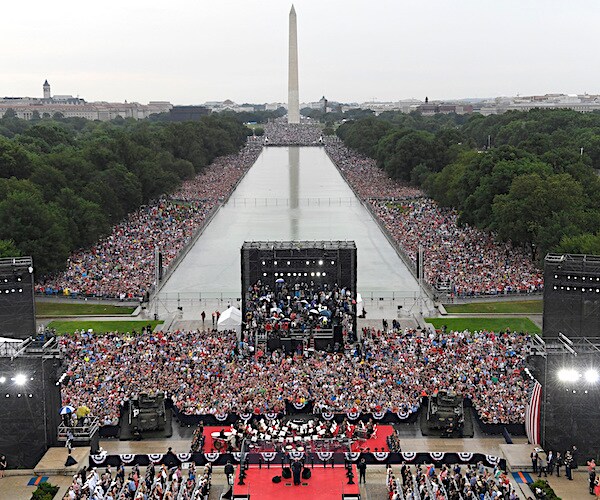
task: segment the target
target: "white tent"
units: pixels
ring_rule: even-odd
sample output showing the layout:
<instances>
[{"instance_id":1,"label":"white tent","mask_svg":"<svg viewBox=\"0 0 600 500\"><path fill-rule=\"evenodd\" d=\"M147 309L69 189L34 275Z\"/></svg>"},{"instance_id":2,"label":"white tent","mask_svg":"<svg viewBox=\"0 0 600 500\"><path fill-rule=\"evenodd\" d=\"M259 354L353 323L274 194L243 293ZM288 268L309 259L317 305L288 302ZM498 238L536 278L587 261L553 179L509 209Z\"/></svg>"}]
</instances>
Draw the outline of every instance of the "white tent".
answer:
<instances>
[{"instance_id":1,"label":"white tent","mask_svg":"<svg viewBox=\"0 0 600 500\"><path fill-rule=\"evenodd\" d=\"M364 302L360 293L357 293L356 300L356 313L357 317L361 317L363 315L364 307Z\"/></svg>"},{"instance_id":2,"label":"white tent","mask_svg":"<svg viewBox=\"0 0 600 500\"><path fill-rule=\"evenodd\" d=\"M234 307L230 307L222 313L219 318L217 325L217 331L235 330L238 334L241 332L242 316L241 311Z\"/></svg>"}]
</instances>

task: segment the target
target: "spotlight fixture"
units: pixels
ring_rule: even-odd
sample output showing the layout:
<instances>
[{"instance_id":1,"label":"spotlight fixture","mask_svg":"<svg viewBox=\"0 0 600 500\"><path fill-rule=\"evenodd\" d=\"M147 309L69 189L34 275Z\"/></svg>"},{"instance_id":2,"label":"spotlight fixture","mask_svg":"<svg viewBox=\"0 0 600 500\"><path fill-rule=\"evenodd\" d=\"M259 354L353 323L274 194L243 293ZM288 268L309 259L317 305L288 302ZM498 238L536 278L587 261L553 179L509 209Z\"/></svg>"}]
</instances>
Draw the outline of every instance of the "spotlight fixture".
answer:
<instances>
[{"instance_id":1,"label":"spotlight fixture","mask_svg":"<svg viewBox=\"0 0 600 500\"><path fill-rule=\"evenodd\" d=\"M585 373L584 375L585 379L588 383L597 383L600 378L600 375L597 369L588 369Z\"/></svg>"},{"instance_id":2,"label":"spotlight fixture","mask_svg":"<svg viewBox=\"0 0 600 500\"><path fill-rule=\"evenodd\" d=\"M21 386L25 384L27 380L27 376L23 374L17 374L16 376L15 374L14 380L15 384Z\"/></svg>"},{"instance_id":3,"label":"spotlight fixture","mask_svg":"<svg viewBox=\"0 0 600 500\"><path fill-rule=\"evenodd\" d=\"M559 380L563 382L577 382L577 381L580 377L580 375L575 369L571 368L564 368L560 370L559 369L558 376Z\"/></svg>"},{"instance_id":4,"label":"spotlight fixture","mask_svg":"<svg viewBox=\"0 0 600 500\"><path fill-rule=\"evenodd\" d=\"M6 381L6 377L4 376L0 376L0 383L5 383Z\"/></svg>"}]
</instances>

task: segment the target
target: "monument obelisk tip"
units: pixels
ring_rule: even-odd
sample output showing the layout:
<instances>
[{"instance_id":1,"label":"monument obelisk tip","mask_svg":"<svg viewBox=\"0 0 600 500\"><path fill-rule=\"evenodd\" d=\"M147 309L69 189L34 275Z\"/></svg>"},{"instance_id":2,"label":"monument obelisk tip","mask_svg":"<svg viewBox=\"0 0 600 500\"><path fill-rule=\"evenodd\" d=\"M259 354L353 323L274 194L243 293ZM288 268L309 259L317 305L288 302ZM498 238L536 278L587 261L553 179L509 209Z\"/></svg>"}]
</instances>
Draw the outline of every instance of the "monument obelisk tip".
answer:
<instances>
[{"instance_id":1,"label":"monument obelisk tip","mask_svg":"<svg viewBox=\"0 0 600 500\"><path fill-rule=\"evenodd\" d=\"M293 3L289 15L289 51L288 84L288 123L292 124L296 123L300 123L299 104L298 64L297 28L297 22L295 9Z\"/></svg>"}]
</instances>

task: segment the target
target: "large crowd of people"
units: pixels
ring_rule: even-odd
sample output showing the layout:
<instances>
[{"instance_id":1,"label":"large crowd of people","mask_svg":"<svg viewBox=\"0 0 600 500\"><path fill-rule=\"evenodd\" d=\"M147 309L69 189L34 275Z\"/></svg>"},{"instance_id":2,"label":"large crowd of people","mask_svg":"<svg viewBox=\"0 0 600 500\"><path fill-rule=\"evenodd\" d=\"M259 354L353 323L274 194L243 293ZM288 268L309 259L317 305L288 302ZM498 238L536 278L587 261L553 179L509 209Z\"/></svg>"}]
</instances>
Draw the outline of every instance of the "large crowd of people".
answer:
<instances>
[{"instance_id":1,"label":"large crowd of people","mask_svg":"<svg viewBox=\"0 0 600 500\"><path fill-rule=\"evenodd\" d=\"M458 222L458 214L453 210L441 208L419 190L393 181L370 159L346 148L339 141L324 141L327 152L342 174L360 197L369 202L371 209L410 258L415 262L418 244L425 248L425 277L429 283L456 296L536 291L543 287L542 275L524 250L495 240L494 235ZM76 294L126 299L143 297L155 280L155 249L159 248L163 255L163 265L167 267L204 223L211 212L234 188L237 182L256 160L262 147L260 143L251 140L240 153L219 158L194 179L184 183L178 191L132 213L92 248L75 252L70 258L65 272L40 282L35 290L48 294ZM322 140L320 128L310 125L273 122L265 125L265 145L319 145Z\"/></svg>"},{"instance_id":2,"label":"large crowd of people","mask_svg":"<svg viewBox=\"0 0 600 500\"><path fill-rule=\"evenodd\" d=\"M180 499L187 500L208 500L211 485L212 473L212 464L207 464L201 472L192 462L185 473L169 449L161 465L149 464L143 476L139 467L135 464L127 475L124 464L120 465L114 473L110 465L103 471L98 471L95 467L88 470L85 466L75 476L63 499L68 500L172 500Z\"/></svg>"},{"instance_id":3,"label":"large crowd of people","mask_svg":"<svg viewBox=\"0 0 600 500\"><path fill-rule=\"evenodd\" d=\"M71 256L64 272L57 276L48 278L36 286L36 292L47 294L79 295L126 299L143 298L155 280L155 248L160 249L163 265L167 269L169 264L190 241L215 207L230 194L241 177L252 165L260 153L262 147L255 145L246 147L239 153L219 158L192 180L184 182L178 191L169 196L138 209L114 227L109 235L101 240L92 248L82 249Z\"/></svg>"},{"instance_id":4,"label":"large crowd of people","mask_svg":"<svg viewBox=\"0 0 600 500\"><path fill-rule=\"evenodd\" d=\"M253 336L256 330L265 330L269 337L278 337L292 330L306 332L318 329L329 329L338 324L342 325L345 333L349 338L353 338L353 325L352 316L356 314L356 301L352 291L344 287L330 287L325 283L316 283L312 281L298 281L294 283L288 283L281 277L275 284L274 290L269 284L259 281L246 291L245 313L248 336Z\"/></svg>"},{"instance_id":5,"label":"large crowd of people","mask_svg":"<svg viewBox=\"0 0 600 500\"><path fill-rule=\"evenodd\" d=\"M104 422L118 420L123 402L141 393L165 392L181 412L188 414L258 413L284 412L286 402L299 403L312 401L314 412L413 412L419 409L422 397L442 389L450 390L469 398L483 421L487 423L523 423L529 379L522 377L529 336L507 332L428 332L420 330L378 331L365 329L362 340L354 345L347 344L341 352L316 351L312 354L250 351L242 349L235 332L196 331L150 332L135 336L115 333L102 336L86 333L62 337L60 342L68 363L69 382L62 391L64 405L78 406L85 405Z\"/></svg>"},{"instance_id":6,"label":"large crowd of people","mask_svg":"<svg viewBox=\"0 0 600 500\"><path fill-rule=\"evenodd\" d=\"M388 496L389 500L445 499L450 500L469 499L492 499L517 500L519 496L510 482L508 475L497 467L492 469L485 467L481 462L475 465L442 465L438 470L434 464L414 466L401 464L399 472L391 466L387 466L386 481L388 489Z\"/></svg>"},{"instance_id":7,"label":"large crowd of people","mask_svg":"<svg viewBox=\"0 0 600 500\"><path fill-rule=\"evenodd\" d=\"M420 244L425 250L424 268L426 281L434 285L447 284L454 295L461 296L467 295L500 294L518 292L524 293L541 290L543 283L542 272L535 268L531 260L523 249L509 244L497 242L492 234L467 225L459 226L457 213L453 210L440 208L433 200L425 198L396 203L370 199L371 206L393 236L402 246L414 261Z\"/></svg>"},{"instance_id":8,"label":"large crowd of people","mask_svg":"<svg viewBox=\"0 0 600 500\"><path fill-rule=\"evenodd\" d=\"M309 145L307 146L323 143L322 131L316 126L305 124L288 124L282 120L271 122L265 125L264 129L263 144L268 145L286 146L293 145Z\"/></svg>"},{"instance_id":9,"label":"large crowd of people","mask_svg":"<svg viewBox=\"0 0 600 500\"><path fill-rule=\"evenodd\" d=\"M416 262L418 248L421 244L425 250L424 268L426 281L439 289L446 290L453 296L491 295L520 292L524 293L541 290L543 286L542 272L534 266L531 258L524 249L505 243L498 242L493 234L485 232L471 226L459 224L458 215L454 210L442 208L434 201L428 198L420 191L393 181L377 166L375 161L348 149L338 143L333 142L326 145L327 152L342 174L362 199L367 202L394 239L412 260Z\"/></svg>"},{"instance_id":10,"label":"large crowd of people","mask_svg":"<svg viewBox=\"0 0 600 500\"><path fill-rule=\"evenodd\" d=\"M422 197L424 192L416 188L400 184L391 179L383 170L377 167L375 160L345 147L341 142L327 142L325 147L328 155L350 185L362 199L378 198L391 199L408 199Z\"/></svg>"}]
</instances>

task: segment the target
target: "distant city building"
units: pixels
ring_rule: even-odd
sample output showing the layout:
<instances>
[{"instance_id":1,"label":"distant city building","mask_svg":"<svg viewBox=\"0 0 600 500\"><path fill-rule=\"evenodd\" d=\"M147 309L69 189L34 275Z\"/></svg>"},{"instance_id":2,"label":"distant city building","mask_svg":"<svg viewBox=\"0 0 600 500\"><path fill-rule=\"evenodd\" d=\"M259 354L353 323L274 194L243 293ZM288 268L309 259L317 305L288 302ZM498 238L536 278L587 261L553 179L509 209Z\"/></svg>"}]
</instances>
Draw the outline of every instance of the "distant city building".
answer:
<instances>
[{"instance_id":1,"label":"distant city building","mask_svg":"<svg viewBox=\"0 0 600 500\"><path fill-rule=\"evenodd\" d=\"M135 102L131 103L87 102L81 98L70 95L58 95L52 96L50 85L46 79L43 85L43 98L19 97L8 97L0 98L0 117L4 115L9 109L13 110L18 118L29 120L36 116L43 117L50 117L59 112L63 117L78 117L93 120L108 121L118 117L138 119L144 119L153 114L168 112L172 107L171 103L164 101L152 101L145 105Z\"/></svg>"},{"instance_id":2,"label":"distant city building","mask_svg":"<svg viewBox=\"0 0 600 500\"><path fill-rule=\"evenodd\" d=\"M506 97L491 99L482 101L475 105L474 111L484 115L499 114L509 111L529 111L533 109L567 109L583 113L587 112L600 111L600 95L594 95L584 94L580 95L572 94L547 94L541 95Z\"/></svg>"},{"instance_id":3,"label":"distant city building","mask_svg":"<svg viewBox=\"0 0 600 500\"><path fill-rule=\"evenodd\" d=\"M469 114L473 113L473 106L470 104L437 103L436 103L426 103L416 107L416 111L419 111L423 115L448 114L452 113L461 114Z\"/></svg>"},{"instance_id":4,"label":"distant city building","mask_svg":"<svg viewBox=\"0 0 600 500\"><path fill-rule=\"evenodd\" d=\"M232 111L233 112L253 112L259 109L256 108L267 109L266 105L262 105L258 106L251 104L238 104L228 99L224 101L209 101L205 102L203 106L214 112Z\"/></svg>"},{"instance_id":5,"label":"distant city building","mask_svg":"<svg viewBox=\"0 0 600 500\"><path fill-rule=\"evenodd\" d=\"M212 112L210 109L204 106L173 106L169 112L169 119L172 121L195 121L200 120L204 116L208 115Z\"/></svg>"}]
</instances>

